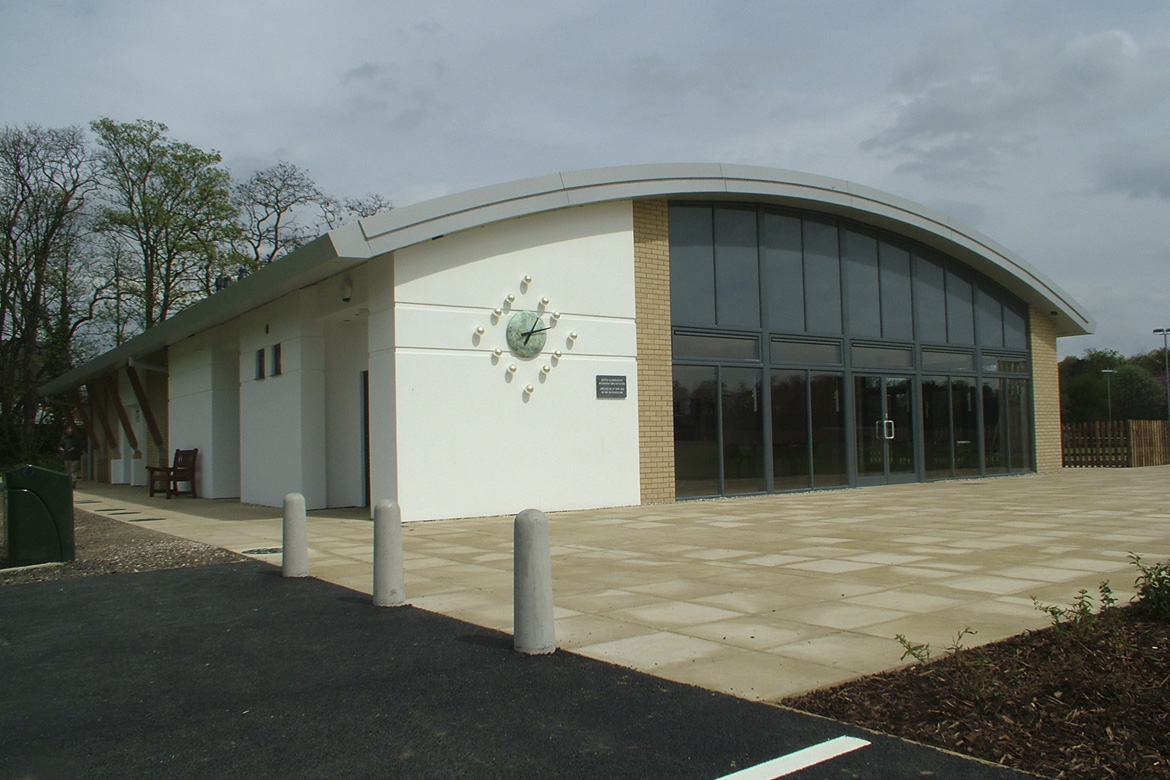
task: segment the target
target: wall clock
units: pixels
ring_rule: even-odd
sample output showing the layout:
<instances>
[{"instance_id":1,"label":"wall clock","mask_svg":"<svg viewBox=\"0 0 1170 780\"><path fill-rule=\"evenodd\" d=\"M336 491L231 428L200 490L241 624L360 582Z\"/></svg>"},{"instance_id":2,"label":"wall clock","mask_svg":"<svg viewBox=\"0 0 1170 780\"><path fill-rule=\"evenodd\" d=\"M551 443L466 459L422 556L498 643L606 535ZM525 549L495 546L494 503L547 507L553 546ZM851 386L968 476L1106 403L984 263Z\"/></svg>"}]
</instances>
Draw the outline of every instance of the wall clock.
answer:
<instances>
[{"instance_id":1,"label":"wall clock","mask_svg":"<svg viewBox=\"0 0 1170 780\"><path fill-rule=\"evenodd\" d=\"M490 328L482 325L476 328L473 340L476 345L490 350L492 363L503 368L506 382L527 381L522 387L526 397L535 392L538 384L545 383L564 354L560 348L545 356L549 361L535 366L533 359L542 354L561 317L560 312L552 311L547 296L531 302L522 301L515 293L508 293L502 305L493 309L490 315ZM520 296L527 296L532 286L532 277L525 275L521 281ZM577 332L571 332L567 337L566 348L577 340ZM505 360L506 356L517 357L518 362ZM528 305L521 309L522 302Z\"/></svg>"}]
</instances>

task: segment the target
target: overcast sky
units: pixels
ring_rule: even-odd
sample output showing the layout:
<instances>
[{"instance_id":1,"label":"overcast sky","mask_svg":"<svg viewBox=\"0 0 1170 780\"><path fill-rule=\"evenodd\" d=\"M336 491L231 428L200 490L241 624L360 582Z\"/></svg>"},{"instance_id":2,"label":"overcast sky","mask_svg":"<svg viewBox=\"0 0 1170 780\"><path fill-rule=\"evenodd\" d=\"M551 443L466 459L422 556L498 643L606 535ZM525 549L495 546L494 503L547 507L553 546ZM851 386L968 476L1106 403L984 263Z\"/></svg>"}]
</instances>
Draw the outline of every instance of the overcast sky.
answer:
<instances>
[{"instance_id":1,"label":"overcast sky","mask_svg":"<svg viewBox=\"0 0 1170 780\"><path fill-rule=\"evenodd\" d=\"M338 197L378 192L400 206L470 188L566 170L646 162L726 162L777 167L847 179L936 208L1010 248L1070 293L1098 322L1097 335L1061 340L1061 355L1104 346L1130 354L1163 346L1151 329L1170 326L1170 6L1165 0L978 0L786 1L610 0L459 2L252 0L0 0L0 124L83 125L98 117L163 121L177 139L220 152L237 179L283 159L293 163Z\"/></svg>"}]
</instances>

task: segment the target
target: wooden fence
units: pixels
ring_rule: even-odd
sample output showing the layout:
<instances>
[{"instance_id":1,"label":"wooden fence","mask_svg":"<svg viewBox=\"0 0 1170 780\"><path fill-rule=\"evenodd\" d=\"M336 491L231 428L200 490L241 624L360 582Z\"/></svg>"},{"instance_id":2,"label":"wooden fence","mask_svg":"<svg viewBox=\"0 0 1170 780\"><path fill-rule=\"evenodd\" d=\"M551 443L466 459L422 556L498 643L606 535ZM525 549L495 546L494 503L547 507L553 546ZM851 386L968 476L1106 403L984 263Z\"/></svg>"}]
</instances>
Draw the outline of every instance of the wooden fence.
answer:
<instances>
[{"instance_id":1,"label":"wooden fence","mask_svg":"<svg viewBox=\"0 0 1170 780\"><path fill-rule=\"evenodd\" d=\"M1127 421L1066 424L1062 425L1063 447L1063 466L1068 467L1132 467L1170 464L1170 428L1166 421L1128 420Z\"/></svg>"}]
</instances>

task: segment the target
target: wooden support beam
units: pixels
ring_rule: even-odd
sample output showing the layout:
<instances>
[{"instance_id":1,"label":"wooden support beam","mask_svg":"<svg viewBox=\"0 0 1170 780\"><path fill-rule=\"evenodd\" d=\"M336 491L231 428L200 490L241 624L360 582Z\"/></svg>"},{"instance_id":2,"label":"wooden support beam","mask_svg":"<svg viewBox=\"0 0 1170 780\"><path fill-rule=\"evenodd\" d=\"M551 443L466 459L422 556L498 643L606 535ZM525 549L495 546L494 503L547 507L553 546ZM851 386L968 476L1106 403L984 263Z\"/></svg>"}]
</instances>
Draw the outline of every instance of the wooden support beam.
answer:
<instances>
[{"instance_id":1,"label":"wooden support beam","mask_svg":"<svg viewBox=\"0 0 1170 780\"><path fill-rule=\"evenodd\" d=\"M93 424L83 402L79 390L75 389L71 396L76 413L81 418L83 427L90 442L93 449L101 449L101 443Z\"/></svg>"},{"instance_id":2,"label":"wooden support beam","mask_svg":"<svg viewBox=\"0 0 1170 780\"><path fill-rule=\"evenodd\" d=\"M138 442L126 410L121 400L118 383L117 375L112 375L107 382L107 388L112 402L117 413L128 442L135 453L140 451Z\"/></svg>"},{"instance_id":3,"label":"wooden support beam","mask_svg":"<svg viewBox=\"0 0 1170 780\"><path fill-rule=\"evenodd\" d=\"M101 424L103 430L105 434L108 447L111 450L119 450L119 442L109 422L107 406L100 402L105 399L101 391L103 383L100 381L95 381L90 387L90 398L94 400L95 407L100 407L96 415Z\"/></svg>"},{"instance_id":4,"label":"wooden support beam","mask_svg":"<svg viewBox=\"0 0 1170 780\"><path fill-rule=\"evenodd\" d=\"M157 447L162 448L164 443L161 431L159 427L143 385L134 366L127 365L126 371L134 393L138 401L148 427L152 439Z\"/></svg>"}]
</instances>

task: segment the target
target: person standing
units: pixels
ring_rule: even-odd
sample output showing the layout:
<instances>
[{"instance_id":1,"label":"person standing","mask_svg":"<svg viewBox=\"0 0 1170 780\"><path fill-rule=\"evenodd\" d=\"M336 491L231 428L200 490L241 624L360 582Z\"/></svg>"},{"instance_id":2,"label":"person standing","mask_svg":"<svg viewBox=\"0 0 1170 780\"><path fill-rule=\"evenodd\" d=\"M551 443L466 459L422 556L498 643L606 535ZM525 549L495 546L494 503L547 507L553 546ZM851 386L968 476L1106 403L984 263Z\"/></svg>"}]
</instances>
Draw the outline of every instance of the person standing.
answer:
<instances>
[{"instance_id":1,"label":"person standing","mask_svg":"<svg viewBox=\"0 0 1170 780\"><path fill-rule=\"evenodd\" d=\"M85 442L83 438L73 425L69 424L65 429L59 443L59 451L64 461L67 472L71 480L72 486L75 487L80 469L80 461Z\"/></svg>"}]
</instances>

